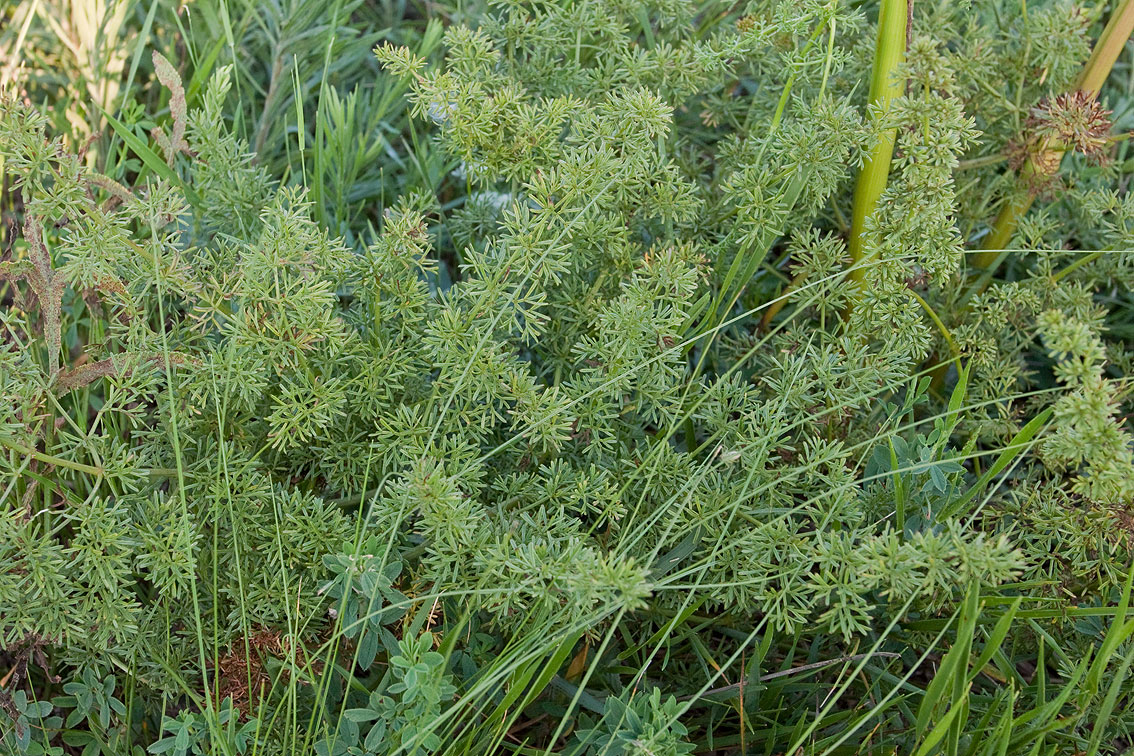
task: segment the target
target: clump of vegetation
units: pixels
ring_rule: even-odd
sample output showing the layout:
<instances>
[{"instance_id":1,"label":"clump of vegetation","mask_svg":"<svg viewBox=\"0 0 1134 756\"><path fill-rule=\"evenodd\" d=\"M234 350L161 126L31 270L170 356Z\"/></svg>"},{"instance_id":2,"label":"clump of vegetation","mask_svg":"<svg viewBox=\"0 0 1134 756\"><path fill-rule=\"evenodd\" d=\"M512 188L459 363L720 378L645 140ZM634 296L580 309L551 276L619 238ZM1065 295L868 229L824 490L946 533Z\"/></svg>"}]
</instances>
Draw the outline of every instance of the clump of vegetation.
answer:
<instances>
[{"instance_id":1,"label":"clump of vegetation","mask_svg":"<svg viewBox=\"0 0 1134 756\"><path fill-rule=\"evenodd\" d=\"M378 754L1118 753L1131 746L1134 446L1129 419L1134 268L1129 250L1128 67L1117 62L1134 23L1134 3L841 3L836 1L496 3L422 8L357 2L233 6L202 0L186 8L122 3L98 23L123 46L93 57L69 41L53 4L14 11L0 45L32 63L0 99L4 229L0 295L0 747L17 754ZM58 78L74 69L85 90L61 90Z\"/></svg>"}]
</instances>

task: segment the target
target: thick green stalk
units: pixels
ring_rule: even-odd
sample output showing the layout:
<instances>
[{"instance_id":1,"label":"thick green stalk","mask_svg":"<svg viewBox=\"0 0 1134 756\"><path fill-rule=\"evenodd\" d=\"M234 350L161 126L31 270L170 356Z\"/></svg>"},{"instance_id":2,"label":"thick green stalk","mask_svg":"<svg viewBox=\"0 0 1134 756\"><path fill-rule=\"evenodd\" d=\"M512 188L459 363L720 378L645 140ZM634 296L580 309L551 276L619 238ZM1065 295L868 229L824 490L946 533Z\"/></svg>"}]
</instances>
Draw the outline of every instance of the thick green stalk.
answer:
<instances>
[{"instance_id":1,"label":"thick green stalk","mask_svg":"<svg viewBox=\"0 0 1134 756\"><path fill-rule=\"evenodd\" d=\"M1096 44L1091 56L1077 80L1075 89L1085 92L1093 97L1097 96L1115 63L1134 30L1134 0L1121 0Z\"/></svg>"},{"instance_id":2,"label":"thick green stalk","mask_svg":"<svg viewBox=\"0 0 1134 756\"><path fill-rule=\"evenodd\" d=\"M1070 91L1082 91L1092 98L1096 97L1134 29L1134 0L1121 0L1108 22L1093 50L1090 57ZM1033 189L1021 191L1004 205L993 223L991 231L984 241L980 252L972 257L973 264L980 268L986 268L994 263L1002 250L1006 248L1016 230L1019 220L1031 206L1037 194ZM1066 149L1064 145L1053 143L1047 148L1039 151L1028 160L1020 170L1019 183L1031 186L1043 185L1037 178L1049 177L1057 172Z\"/></svg>"},{"instance_id":3,"label":"thick green stalk","mask_svg":"<svg viewBox=\"0 0 1134 756\"><path fill-rule=\"evenodd\" d=\"M1070 91L1083 91L1092 98L1096 97L1134 29L1134 0L1121 0L1096 43L1091 56ZM980 269L988 269L996 263L1014 235L1020 219L1029 210L1035 199L1036 191L1030 190L1017 190L1006 202L993 222L991 230L982 243L981 250L970 258L972 265ZM1037 152L1020 169L1016 183L1026 186L1039 186L1059 169L1066 147L1054 142ZM988 270L970 289L963 302L975 293L983 291L990 284L992 271ZM949 363L940 363L933 373L933 389L939 389L943 384ZM1060 277L1090 260L1089 256L1062 273Z\"/></svg>"},{"instance_id":4,"label":"thick green stalk","mask_svg":"<svg viewBox=\"0 0 1134 756\"><path fill-rule=\"evenodd\" d=\"M869 95L870 104L879 106L884 112L889 109L893 101L904 94L906 83L895 76L895 71L904 61L906 51L909 13L909 0L881 0L877 39ZM896 129L886 129L866 159L857 179L854 195L850 235L848 246L851 258L850 276L853 280L862 281L867 262L862 240L866 219L873 213L886 186L896 137Z\"/></svg>"}]
</instances>

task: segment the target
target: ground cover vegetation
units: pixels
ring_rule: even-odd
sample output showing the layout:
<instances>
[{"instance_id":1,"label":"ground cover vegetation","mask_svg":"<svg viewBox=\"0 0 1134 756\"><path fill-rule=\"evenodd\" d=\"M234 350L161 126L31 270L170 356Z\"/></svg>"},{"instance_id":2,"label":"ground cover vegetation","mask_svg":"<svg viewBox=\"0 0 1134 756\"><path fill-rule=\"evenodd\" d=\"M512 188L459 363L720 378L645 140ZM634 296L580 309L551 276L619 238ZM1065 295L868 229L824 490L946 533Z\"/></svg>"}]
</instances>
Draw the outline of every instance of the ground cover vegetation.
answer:
<instances>
[{"instance_id":1,"label":"ground cover vegetation","mask_svg":"<svg viewBox=\"0 0 1134 756\"><path fill-rule=\"evenodd\" d=\"M1134 121L1133 1L585 0L419 3L402 0L21 0L0 10L0 753L21 754L526 754L672 756L683 754L1118 754L1134 749L1132 353L1134 338L1134 160L1127 138Z\"/></svg>"}]
</instances>

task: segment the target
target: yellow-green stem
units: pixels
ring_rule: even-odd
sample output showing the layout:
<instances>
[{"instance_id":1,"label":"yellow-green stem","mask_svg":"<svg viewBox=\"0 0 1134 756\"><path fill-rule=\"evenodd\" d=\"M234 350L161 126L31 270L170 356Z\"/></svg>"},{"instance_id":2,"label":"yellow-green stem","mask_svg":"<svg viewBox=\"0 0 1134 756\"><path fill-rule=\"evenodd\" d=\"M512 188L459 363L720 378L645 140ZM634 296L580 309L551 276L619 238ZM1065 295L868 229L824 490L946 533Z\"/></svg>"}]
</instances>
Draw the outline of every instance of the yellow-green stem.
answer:
<instances>
[{"instance_id":1,"label":"yellow-green stem","mask_svg":"<svg viewBox=\"0 0 1134 756\"><path fill-rule=\"evenodd\" d=\"M81 472L101 478L105 476L105 470L101 467L84 464L45 453L4 436L0 436L0 445L18 453L54 467L61 467ZM177 471L171 468L151 468L145 471L149 476L154 478L173 477Z\"/></svg>"},{"instance_id":2,"label":"yellow-green stem","mask_svg":"<svg viewBox=\"0 0 1134 756\"><path fill-rule=\"evenodd\" d=\"M1094 48L1091 56L1077 80L1075 89L1086 92L1093 97L1098 95L1116 61L1134 30L1134 0L1122 0L1108 22Z\"/></svg>"},{"instance_id":3,"label":"yellow-green stem","mask_svg":"<svg viewBox=\"0 0 1134 756\"><path fill-rule=\"evenodd\" d=\"M1077 260L1051 276L1052 284L1056 284L1071 273L1080 268L1100 258L1104 251L1100 250L1095 251L1084 255Z\"/></svg>"},{"instance_id":4,"label":"yellow-green stem","mask_svg":"<svg viewBox=\"0 0 1134 756\"><path fill-rule=\"evenodd\" d=\"M765 330L770 326L771 322L786 304L791 293L795 291L806 276L802 272L795 275L777 298L770 303L761 322L760 329Z\"/></svg>"},{"instance_id":5,"label":"yellow-green stem","mask_svg":"<svg viewBox=\"0 0 1134 756\"><path fill-rule=\"evenodd\" d=\"M1097 96L1117 59L1134 30L1134 0L1122 0L1108 22L1094 48L1091 56L1070 91L1083 91L1092 98ZM986 268L994 263L1001 251L1006 248L1015 232L1020 219L1031 206L1035 198L1035 191L1026 188L1004 205L993 223L991 231L982 244L982 250L971 258L978 268ZM1060 145L1052 145L1051 149L1040 150L1020 169L1019 184L1026 186L1038 186L1044 182L1035 180L1055 174L1058 169L1065 149Z\"/></svg>"},{"instance_id":6,"label":"yellow-green stem","mask_svg":"<svg viewBox=\"0 0 1134 756\"><path fill-rule=\"evenodd\" d=\"M904 94L906 83L895 76L895 71L905 59L909 10L908 0L882 0L878 25L878 31L869 96L870 103L877 106L884 112L889 109L893 101ZM866 268L862 236L867 218L873 213L886 186L896 135L896 129L886 129L867 157L857 179L854 195L850 235L848 246L851 258L850 276L856 281L862 281Z\"/></svg>"},{"instance_id":7,"label":"yellow-green stem","mask_svg":"<svg viewBox=\"0 0 1134 756\"><path fill-rule=\"evenodd\" d=\"M929 303L922 297L914 291L910 290L912 295L925 311L938 328L947 344L954 360L960 360L960 352L951 333L939 316Z\"/></svg>"},{"instance_id":8,"label":"yellow-green stem","mask_svg":"<svg viewBox=\"0 0 1134 756\"><path fill-rule=\"evenodd\" d=\"M0 445L41 462L53 466L62 467L101 477L105 474L102 468L76 462L41 452L9 438L0 437Z\"/></svg>"}]
</instances>

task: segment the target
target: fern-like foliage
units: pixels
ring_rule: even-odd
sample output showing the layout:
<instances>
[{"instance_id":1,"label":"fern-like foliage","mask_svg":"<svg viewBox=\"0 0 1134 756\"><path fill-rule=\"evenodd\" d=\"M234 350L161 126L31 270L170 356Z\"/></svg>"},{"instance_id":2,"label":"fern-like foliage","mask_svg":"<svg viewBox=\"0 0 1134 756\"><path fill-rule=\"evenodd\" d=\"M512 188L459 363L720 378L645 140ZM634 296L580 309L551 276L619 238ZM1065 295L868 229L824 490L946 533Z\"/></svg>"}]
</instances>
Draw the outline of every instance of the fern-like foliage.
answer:
<instances>
[{"instance_id":1,"label":"fern-like foliage","mask_svg":"<svg viewBox=\"0 0 1134 756\"><path fill-rule=\"evenodd\" d=\"M876 14L871 4L756 0L735 10L678 0L492 3L427 26L412 46L378 44L382 98L405 97L406 129L421 142L419 190L365 210L340 181L341 209L328 207L328 190L258 158L231 125L234 69L223 65L194 83L159 53L152 57L157 82L169 92L169 122L129 142L138 170L110 179L49 134L47 116L14 96L0 100L0 155L20 222L0 271L0 648L14 671L0 687L5 746L29 754L66 746L125 753L141 742L153 753L495 753L532 744L563 754L685 754L720 747L825 752L875 732L883 749L970 752L993 730L1006 752L1078 753L1125 737L1128 717L1100 726L1129 694L1125 613L1134 466L1128 416L1131 203L1103 104L1064 92L1089 54L1094 19L1059 2L1008 10L989 0L915 8L900 78L906 91L886 110L864 106ZM848 270L846 235L853 180L880 134L898 134L887 186L864 228L864 270ZM1015 232L1020 251L985 267L970 262L994 215L1015 198L1041 198ZM265 152L278 140L283 70L272 70L251 141ZM1004 171L1044 157L1054 139L1073 154L1050 186L1026 186ZM346 129L365 95L330 93L318 110ZM280 12L248 49L291 35L306 14ZM319 129L314 154L324 172L328 134ZM332 27L359 7L349 2L330 9ZM329 45L326 61L358 39Z\"/></svg>"}]
</instances>

